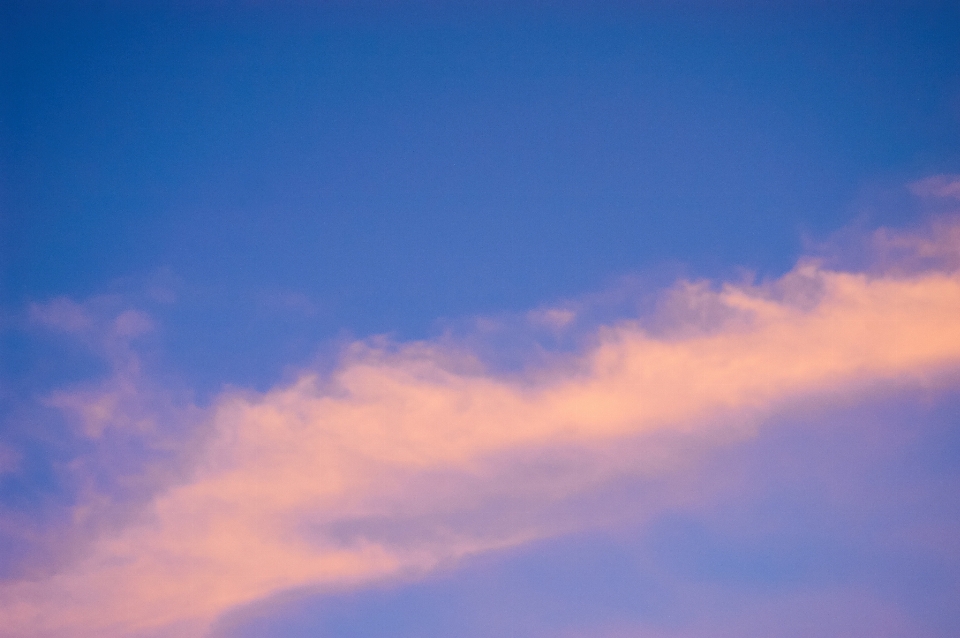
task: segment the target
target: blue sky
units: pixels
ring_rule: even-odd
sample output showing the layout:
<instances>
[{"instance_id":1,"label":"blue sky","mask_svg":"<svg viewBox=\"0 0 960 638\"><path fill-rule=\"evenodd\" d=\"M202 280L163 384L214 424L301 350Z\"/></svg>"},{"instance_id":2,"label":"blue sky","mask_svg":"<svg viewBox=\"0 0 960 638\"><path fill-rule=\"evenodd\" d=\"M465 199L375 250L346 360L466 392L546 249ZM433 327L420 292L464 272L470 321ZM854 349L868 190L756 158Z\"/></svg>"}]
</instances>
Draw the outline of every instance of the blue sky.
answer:
<instances>
[{"instance_id":1,"label":"blue sky","mask_svg":"<svg viewBox=\"0 0 960 638\"><path fill-rule=\"evenodd\" d=\"M960 10L951 3L460 3L10 2L0 8L0 532L0 616L10 614L11 636L447 636L956 635L960 618L948 603L959 587L958 329L954 301L960 243ZM163 587L213 591L226 581L237 584L189 610ZM87 603L69 587L90 582ZM115 584L135 595L122 605Z\"/></svg>"},{"instance_id":2,"label":"blue sky","mask_svg":"<svg viewBox=\"0 0 960 638\"><path fill-rule=\"evenodd\" d=\"M96 294L118 279L168 273L186 288L168 326L180 367L211 372L205 382L269 383L290 357L343 330L359 336L387 332L415 338L430 334L437 318L514 311L599 289L621 274L680 266L695 276L714 276L742 266L767 275L785 272L800 253L803 234L822 237L865 215L877 226L915 216L876 194L925 174L957 171L957 12L947 5L883 8L803 6L781 9L705 5L506 8L360 5L353 8L157 5L142 10L115 5L44 5L6 9L4 153L8 207L4 299L9 306L42 296ZM272 316L265 298L285 299L317 314L303 322Z\"/></svg>"}]
</instances>

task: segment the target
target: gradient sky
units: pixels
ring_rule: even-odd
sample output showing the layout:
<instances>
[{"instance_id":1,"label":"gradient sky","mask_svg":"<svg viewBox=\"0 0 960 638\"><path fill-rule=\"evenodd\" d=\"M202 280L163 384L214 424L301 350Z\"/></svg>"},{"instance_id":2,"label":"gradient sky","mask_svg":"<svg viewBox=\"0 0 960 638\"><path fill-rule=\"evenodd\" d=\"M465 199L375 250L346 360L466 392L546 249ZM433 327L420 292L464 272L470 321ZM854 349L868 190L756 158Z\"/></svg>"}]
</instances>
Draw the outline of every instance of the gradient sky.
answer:
<instances>
[{"instance_id":1,"label":"gradient sky","mask_svg":"<svg viewBox=\"0 0 960 638\"><path fill-rule=\"evenodd\" d=\"M0 20L0 638L515 637L533 638L943 637L960 635L960 155L960 8L955 3L575 2L4 2Z\"/></svg>"}]
</instances>

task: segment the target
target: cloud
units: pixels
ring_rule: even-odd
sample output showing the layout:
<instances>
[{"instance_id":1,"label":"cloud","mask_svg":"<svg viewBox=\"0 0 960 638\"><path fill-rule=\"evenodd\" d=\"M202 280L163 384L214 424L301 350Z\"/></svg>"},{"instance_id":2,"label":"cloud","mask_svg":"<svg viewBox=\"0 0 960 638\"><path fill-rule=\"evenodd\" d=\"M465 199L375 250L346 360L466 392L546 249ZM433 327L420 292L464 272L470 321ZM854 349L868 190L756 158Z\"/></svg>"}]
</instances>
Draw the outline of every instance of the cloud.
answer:
<instances>
[{"instance_id":1,"label":"cloud","mask_svg":"<svg viewBox=\"0 0 960 638\"><path fill-rule=\"evenodd\" d=\"M26 315L14 324L25 349L38 346L44 358L39 369L76 377L92 369L105 373L101 379L51 388L49 379L23 365L25 381L12 388L3 406L0 442L0 576L10 582L18 576L33 579L56 570L85 551L92 541L118 525L161 490L189 463L195 437L202 432L194 418L201 412L189 402L186 392L162 385L145 373L138 342L155 328L152 318L142 310L124 307L121 295L103 295L78 303L63 297L29 305ZM52 351L64 356L53 365L49 335L70 340L69 348Z\"/></svg>"},{"instance_id":2,"label":"cloud","mask_svg":"<svg viewBox=\"0 0 960 638\"><path fill-rule=\"evenodd\" d=\"M7 473L12 473L18 470L21 463L21 455L14 449L7 445L0 444L0 475Z\"/></svg>"},{"instance_id":3,"label":"cloud","mask_svg":"<svg viewBox=\"0 0 960 638\"><path fill-rule=\"evenodd\" d=\"M468 555L599 524L623 515L621 503L603 504L594 497L624 477L655 482L693 470L698 450L750 438L763 417L796 402L836 400L883 384L935 387L960 361L960 276L947 260L924 270L889 268L875 273L831 270L816 261L804 260L780 279L754 284L680 284L669 294L659 321L626 320L598 327L579 353L558 355L521 372L497 375L486 371L474 356L450 341L394 344L379 339L352 345L332 375L305 370L294 382L261 393L226 389L206 411L142 407L167 400L134 369L124 366L100 388L54 394L51 403L80 416L90 441L114 429L151 432L149 450L175 444L162 425L192 419L190 474L171 473L135 517L100 535L82 557L48 577L0 584L0 636L199 636L225 611L284 590L307 587L332 590L425 572ZM915 253L960 254L956 223L925 234L887 236ZM133 336L150 326L148 317L122 313L113 323L115 334ZM653 495L636 515L647 516L658 506ZM142 415L164 414L163 423Z\"/></svg>"},{"instance_id":4,"label":"cloud","mask_svg":"<svg viewBox=\"0 0 960 638\"><path fill-rule=\"evenodd\" d=\"M928 177L914 182L909 185L910 192L919 197L960 200L960 175L948 175L945 174Z\"/></svg>"},{"instance_id":5,"label":"cloud","mask_svg":"<svg viewBox=\"0 0 960 638\"><path fill-rule=\"evenodd\" d=\"M960 464L955 456L960 392L899 389L886 383L855 399L824 406L806 401L764 421L755 437L701 454L694 469L668 478L671 483L687 483L685 501L655 499L651 483L621 476L607 487L618 494L590 493L590 504L611 496L622 510L635 504L654 515L474 557L420 578L338 593L290 592L226 614L212 635L233 638L363 635L367 638L527 636L536 637L611 636L957 636L960 616L952 602L960 591L957 532L960 521Z\"/></svg>"},{"instance_id":6,"label":"cloud","mask_svg":"<svg viewBox=\"0 0 960 638\"><path fill-rule=\"evenodd\" d=\"M37 323L53 329L69 333L79 334L90 330L94 323L89 313L82 305L65 298L61 297L44 304L31 304L29 313L31 319Z\"/></svg>"},{"instance_id":7,"label":"cloud","mask_svg":"<svg viewBox=\"0 0 960 638\"><path fill-rule=\"evenodd\" d=\"M528 318L531 323L536 326L540 326L557 331L561 330L573 322L576 318L576 313L572 310L564 308L548 308L528 312Z\"/></svg>"}]
</instances>

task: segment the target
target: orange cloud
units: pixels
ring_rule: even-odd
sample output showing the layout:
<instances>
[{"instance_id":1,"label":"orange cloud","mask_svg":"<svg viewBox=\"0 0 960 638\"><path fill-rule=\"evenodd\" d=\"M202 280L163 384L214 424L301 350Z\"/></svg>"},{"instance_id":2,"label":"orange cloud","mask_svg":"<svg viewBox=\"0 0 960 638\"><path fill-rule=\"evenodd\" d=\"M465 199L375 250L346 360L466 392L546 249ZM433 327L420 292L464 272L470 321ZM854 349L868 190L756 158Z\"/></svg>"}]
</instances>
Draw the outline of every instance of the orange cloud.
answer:
<instances>
[{"instance_id":1,"label":"orange cloud","mask_svg":"<svg viewBox=\"0 0 960 638\"><path fill-rule=\"evenodd\" d=\"M876 382L928 383L960 362L960 274L950 268L877 274L837 272L806 260L781 279L762 285L725 285L717 292L696 284L677 287L670 306L701 317L654 334L633 320L597 328L589 348L525 373L498 377L484 372L470 354L428 341L395 347L357 343L329 378L307 370L293 383L264 393L225 391L207 413L208 435L191 475L160 492L136 520L96 541L85 557L46 579L0 584L0 636L201 636L221 612L286 589L301 587L337 588L424 570L467 554L515 544L591 523L572 514L554 518L550 508L625 474L667 476L682 462L658 437L665 434L689 440L748 436L757 418L792 400L854 391ZM101 421L102 396L74 395L90 405L70 407ZM938 233L936 250L960 254L957 226L951 226L946 239ZM914 251L922 253L927 240L913 239ZM149 324L136 318L132 330Z\"/></svg>"}]
</instances>

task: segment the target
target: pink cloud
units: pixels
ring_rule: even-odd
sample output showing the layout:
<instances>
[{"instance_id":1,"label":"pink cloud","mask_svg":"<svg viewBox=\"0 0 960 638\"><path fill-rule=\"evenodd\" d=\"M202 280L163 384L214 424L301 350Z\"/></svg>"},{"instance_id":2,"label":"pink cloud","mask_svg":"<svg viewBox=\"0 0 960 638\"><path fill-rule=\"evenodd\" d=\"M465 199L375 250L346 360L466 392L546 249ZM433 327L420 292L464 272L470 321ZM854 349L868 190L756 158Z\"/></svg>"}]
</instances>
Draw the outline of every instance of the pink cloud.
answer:
<instances>
[{"instance_id":1,"label":"pink cloud","mask_svg":"<svg viewBox=\"0 0 960 638\"><path fill-rule=\"evenodd\" d=\"M947 175L946 174L928 177L914 182L909 185L911 192L920 197L948 199L956 199L960 200L960 175Z\"/></svg>"},{"instance_id":2,"label":"pink cloud","mask_svg":"<svg viewBox=\"0 0 960 638\"><path fill-rule=\"evenodd\" d=\"M85 556L48 578L0 584L0 606L5 636L198 636L223 611L293 587L342 588L423 571L465 555L508 546L595 524L591 515L557 506L625 476L668 477L691 469L691 448L751 437L761 418L794 402L856 394L879 383L916 386L944 383L942 373L960 365L960 274L946 265L917 272L892 269L876 274L834 271L804 260L784 278L758 285L678 286L670 308L709 309L708 313L676 313L671 328L652 333L633 320L598 327L586 349L522 374L497 376L484 372L471 355L447 343L356 343L330 377L306 370L295 382L262 393L226 390L204 416L205 440L189 476L167 484L135 519L97 539ZM121 403L133 405L141 387L119 374L114 385L94 392L59 394L56 402L97 426L91 437L110 429ZM937 251L960 253L955 224L936 234ZM149 324L139 316L121 315L130 326L117 330L129 335ZM921 251L928 240L892 235Z\"/></svg>"},{"instance_id":3,"label":"pink cloud","mask_svg":"<svg viewBox=\"0 0 960 638\"><path fill-rule=\"evenodd\" d=\"M10 446L0 443L0 475L7 473L14 473L19 469L22 459L19 452Z\"/></svg>"},{"instance_id":4,"label":"pink cloud","mask_svg":"<svg viewBox=\"0 0 960 638\"><path fill-rule=\"evenodd\" d=\"M94 322L89 313L82 305L65 298L57 298L45 304L32 304L29 313L32 321L49 328L65 332L77 334L85 332L93 327Z\"/></svg>"}]
</instances>

